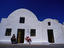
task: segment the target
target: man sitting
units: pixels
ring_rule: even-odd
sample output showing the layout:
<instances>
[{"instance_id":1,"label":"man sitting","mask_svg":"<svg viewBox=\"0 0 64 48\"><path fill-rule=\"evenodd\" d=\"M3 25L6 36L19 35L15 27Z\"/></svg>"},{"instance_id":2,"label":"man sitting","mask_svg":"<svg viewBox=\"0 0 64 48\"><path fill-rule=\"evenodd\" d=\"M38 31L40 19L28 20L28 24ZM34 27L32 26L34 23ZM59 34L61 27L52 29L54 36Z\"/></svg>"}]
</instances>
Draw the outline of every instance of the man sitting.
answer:
<instances>
[{"instance_id":1,"label":"man sitting","mask_svg":"<svg viewBox=\"0 0 64 48\"><path fill-rule=\"evenodd\" d=\"M16 42L17 44L15 35L14 33L11 39L12 44L16 44Z\"/></svg>"}]
</instances>

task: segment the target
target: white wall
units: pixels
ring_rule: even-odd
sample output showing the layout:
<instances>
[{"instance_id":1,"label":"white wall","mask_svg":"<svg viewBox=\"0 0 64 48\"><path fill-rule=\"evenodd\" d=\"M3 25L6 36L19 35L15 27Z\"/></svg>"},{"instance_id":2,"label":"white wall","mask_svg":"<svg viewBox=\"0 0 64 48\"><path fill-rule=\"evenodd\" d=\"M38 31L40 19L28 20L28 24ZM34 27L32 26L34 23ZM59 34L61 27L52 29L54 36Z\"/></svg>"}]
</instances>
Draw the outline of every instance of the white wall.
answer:
<instances>
[{"instance_id":1,"label":"white wall","mask_svg":"<svg viewBox=\"0 0 64 48\"><path fill-rule=\"evenodd\" d=\"M1 38L1 40L10 40L10 39L13 34L15 34L17 38L17 29L25 29L25 36L26 38L27 34L26 32L29 31L30 32L30 29L36 29L36 36L34 37L30 37L32 38L32 42L36 42L35 38L36 40L37 38L37 42L41 40L42 40L42 36L40 39L39 35L40 36L39 34L40 30L39 28L38 30L39 22L36 17L31 11L24 9L19 9L15 11L9 15L7 19L3 20L5 19L2 19L1 24L0 30L2 31L0 32L1 36L0 34ZM5 36L6 27L7 28L11 28L12 29L11 36L10 35L9 38ZM24 24L20 23L19 24L20 17L25 17L25 23ZM4 38L1 37L6 37ZM30 34L31 33L29 33L29 34ZM40 32L40 34L41 34L41 33ZM38 40L38 38L39 38L39 39Z\"/></svg>"},{"instance_id":2,"label":"white wall","mask_svg":"<svg viewBox=\"0 0 64 48\"><path fill-rule=\"evenodd\" d=\"M62 27L62 24L59 23L59 22L53 19L45 19L42 23L43 24L43 32L46 32L47 35L47 29L53 29L53 33L54 33L54 40L56 44L61 44L64 43L63 39L64 40L64 33L62 32L62 28L61 27ZM51 26L48 26L48 22L51 22ZM44 28L46 28L44 29ZM47 36L46 37L47 37ZM46 38L47 39L47 38Z\"/></svg>"},{"instance_id":3,"label":"white wall","mask_svg":"<svg viewBox=\"0 0 64 48\"><path fill-rule=\"evenodd\" d=\"M57 21L58 20L52 19L46 19L43 21L42 22L38 21L37 17L35 16L37 15L35 15L30 11L26 9L19 9L11 13L8 17L8 18L5 19L3 18L0 24L0 42L6 42L6 41L11 42L10 39L11 38L13 34L15 34L17 38L17 29L25 29L25 37L26 37L28 33L29 35L27 36L30 36L30 29L36 29L36 36L35 37L31 37L32 41L32 43L38 43L36 42L40 43L38 42L43 43L45 43L43 42L48 43L49 43L48 40L47 28L48 29L53 29L54 37L55 43L62 43L60 44L64 43L64 30L62 30L64 27L61 26L64 26ZM11 28L12 29L11 36L7 37L5 35L6 28ZM20 23L19 24L20 17L25 17L25 23L24 24ZM48 26L48 22L51 22L51 26ZM24 40L25 42L23 43L26 43L26 40ZM3 40L4 41L2 41L2 40Z\"/></svg>"}]
</instances>

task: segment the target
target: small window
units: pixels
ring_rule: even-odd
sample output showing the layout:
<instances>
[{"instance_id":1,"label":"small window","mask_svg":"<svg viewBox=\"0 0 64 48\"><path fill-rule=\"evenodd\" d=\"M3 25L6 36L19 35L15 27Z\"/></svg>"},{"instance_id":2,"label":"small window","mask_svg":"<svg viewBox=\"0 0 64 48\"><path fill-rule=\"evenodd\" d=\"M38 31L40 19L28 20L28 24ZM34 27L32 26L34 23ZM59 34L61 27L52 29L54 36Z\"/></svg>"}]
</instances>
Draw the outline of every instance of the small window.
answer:
<instances>
[{"instance_id":1,"label":"small window","mask_svg":"<svg viewBox=\"0 0 64 48\"><path fill-rule=\"evenodd\" d=\"M36 30L35 29L31 29L30 34L30 36L36 36Z\"/></svg>"},{"instance_id":2,"label":"small window","mask_svg":"<svg viewBox=\"0 0 64 48\"><path fill-rule=\"evenodd\" d=\"M11 29L6 29L5 37L6 36L11 36Z\"/></svg>"},{"instance_id":3,"label":"small window","mask_svg":"<svg viewBox=\"0 0 64 48\"><path fill-rule=\"evenodd\" d=\"M52 23L48 22L48 26L52 25L50 24Z\"/></svg>"},{"instance_id":4,"label":"small window","mask_svg":"<svg viewBox=\"0 0 64 48\"><path fill-rule=\"evenodd\" d=\"M20 23L24 23L25 22L25 18L24 17L20 17Z\"/></svg>"}]
</instances>

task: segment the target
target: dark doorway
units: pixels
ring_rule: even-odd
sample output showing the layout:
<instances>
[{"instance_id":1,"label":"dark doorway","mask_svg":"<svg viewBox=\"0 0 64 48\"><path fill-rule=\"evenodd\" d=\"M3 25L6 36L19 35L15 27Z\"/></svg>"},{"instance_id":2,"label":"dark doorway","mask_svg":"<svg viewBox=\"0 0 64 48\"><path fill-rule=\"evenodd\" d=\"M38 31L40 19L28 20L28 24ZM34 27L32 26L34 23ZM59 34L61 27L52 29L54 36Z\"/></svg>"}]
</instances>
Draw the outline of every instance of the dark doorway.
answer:
<instances>
[{"instance_id":1,"label":"dark doorway","mask_svg":"<svg viewBox=\"0 0 64 48\"><path fill-rule=\"evenodd\" d=\"M24 38L25 30L23 29L18 29L17 36L17 43L24 43Z\"/></svg>"},{"instance_id":2,"label":"dark doorway","mask_svg":"<svg viewBox=\"0 0 64 48\"><path fill-rule=\"evenodd\" d=\"M53 29L49 29L47 30L48 36L48 40L50 43L54 43L54 38Z\"/></svg>"}]
</instances>

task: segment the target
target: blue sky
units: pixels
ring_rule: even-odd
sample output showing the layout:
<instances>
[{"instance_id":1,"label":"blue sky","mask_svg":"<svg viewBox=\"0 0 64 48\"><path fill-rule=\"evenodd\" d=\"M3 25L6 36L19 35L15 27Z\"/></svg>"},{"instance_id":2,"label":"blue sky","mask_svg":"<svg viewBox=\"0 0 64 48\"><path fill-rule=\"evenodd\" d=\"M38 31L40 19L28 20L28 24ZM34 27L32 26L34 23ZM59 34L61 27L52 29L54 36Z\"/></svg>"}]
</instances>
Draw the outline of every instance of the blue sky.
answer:
<instances>
[{"instance_id":1,"label":"blue sky","mask_svg":"<svg viewBox=\"0 0 64 48\"><path fill-rule=\"evenodd\" d=\"M15 10L21 8L25 8L30 10L37 16L38 20L42 21L47 18L49 18L58 19L60 23L64 22L64 1L62 0L0 0L0 22L2 18L7 18L9 14L13 12Z\"/></svg>"}]
</instances>

